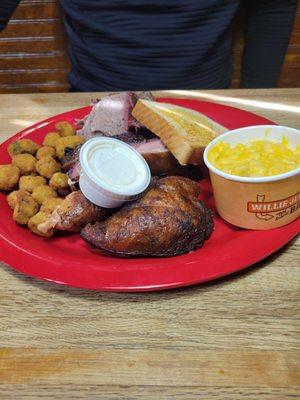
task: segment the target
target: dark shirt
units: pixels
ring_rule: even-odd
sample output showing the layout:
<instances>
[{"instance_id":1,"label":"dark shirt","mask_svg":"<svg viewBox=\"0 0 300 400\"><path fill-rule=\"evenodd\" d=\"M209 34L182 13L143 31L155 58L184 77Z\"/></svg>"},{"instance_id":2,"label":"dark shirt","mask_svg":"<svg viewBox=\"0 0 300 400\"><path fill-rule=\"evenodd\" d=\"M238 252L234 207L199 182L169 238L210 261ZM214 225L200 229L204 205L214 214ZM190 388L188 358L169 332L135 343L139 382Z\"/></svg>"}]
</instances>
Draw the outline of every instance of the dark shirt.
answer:
<instances>
[{"instance_id":1,"label":"dark shirt","mask_svg":"<svg viewBox=\"0 0 300 400\"><path fill-rule=\"evenodd\" d=\"M232 74L231 43L230 26L239 4L239 0L60 0L64 13L64 21L69 39L69 53L72 67L69 76L70 83L75 90L90 91L173 89L224 88L229 86ZM247 87L271 87L276 85L291 31L296 8L297 0L248 0L244 27L246 40L243 67L242 86ZM0 26L5 24L18 0L1 0L0 11Z\"/></svg>"},{"instance_id":2,"label":"dark shirt","mask_svg":"<svg viewBox=\"0 0 300 400\"><path fill-rule=\"evenodd\" d=\"M66 25L70 41L69 53L73 67L69 77L72 85L86 91L92 90L96 87L102 90L129 90L181 88L205 88L226 87L230 84L232 68L229 25L237 9L238 0L223 1L215 0L200 1L196 0L150 0L146 1L128 0L95 1L87 0L62 0L61 2L66 14Z\"/></svg>"}]
</instances>

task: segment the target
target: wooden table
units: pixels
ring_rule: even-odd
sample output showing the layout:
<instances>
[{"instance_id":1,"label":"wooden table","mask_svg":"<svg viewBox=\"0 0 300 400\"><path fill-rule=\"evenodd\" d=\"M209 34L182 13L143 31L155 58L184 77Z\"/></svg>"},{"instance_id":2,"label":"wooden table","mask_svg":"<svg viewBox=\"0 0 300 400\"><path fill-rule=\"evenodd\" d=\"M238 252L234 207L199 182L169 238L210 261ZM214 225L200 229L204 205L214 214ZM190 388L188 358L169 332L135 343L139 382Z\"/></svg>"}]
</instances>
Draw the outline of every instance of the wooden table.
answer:
<instances>
[{"instance_id":1,"label":"wooden table","mask_svg":"<svg viewBox=\"0 0 300 400\"><path fill-rule=\"evenodd\" d=\"M91 292L57 286L26 277L11 270L2 263L0 270L1 289L0 294L0 399L77 399L86 398L121 399L254 399L283 400L299 396L300 371L299 330L300 255L298 238L260 264L234 276L189 288L157 293L137 294L122 294ZM99 97L94 94L37 94L33 95L0 95L1 130L0 142L23 128L41 119L88 104L91 98ZM300 128L300 89L198 91L189 94L196 98L220 102L253 111L281 124ZM183 91L162 93L178 97L187 95Z\"/></svg>"}]
</instances>

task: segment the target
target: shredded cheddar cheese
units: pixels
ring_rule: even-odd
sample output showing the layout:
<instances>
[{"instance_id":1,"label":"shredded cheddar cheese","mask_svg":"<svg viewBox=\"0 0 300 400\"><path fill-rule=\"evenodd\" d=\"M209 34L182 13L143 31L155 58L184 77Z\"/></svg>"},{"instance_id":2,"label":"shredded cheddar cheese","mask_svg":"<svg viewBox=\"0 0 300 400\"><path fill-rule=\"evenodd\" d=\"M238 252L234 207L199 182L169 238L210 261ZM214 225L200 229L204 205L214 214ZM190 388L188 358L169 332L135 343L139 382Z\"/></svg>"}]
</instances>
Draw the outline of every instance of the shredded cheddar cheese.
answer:
<instances>
[{"instance_id":1,"label":"shredded cheddar cheese","mask_svg":"<svg viewBox=\"0 0 300 400\"><path fill-rule=\"evenodd\" d=\"M245 144L239 143L232 147L227 143L223 141L218 142L208 153L208 159L212 165L224 172L234 175L246 177L260 177L276 175L284 173L300 167L300 144L293 148L290 147L287 138L283 136L281 142L275 142L268 140L255 140Z\"/></svg>"}]
</instances>

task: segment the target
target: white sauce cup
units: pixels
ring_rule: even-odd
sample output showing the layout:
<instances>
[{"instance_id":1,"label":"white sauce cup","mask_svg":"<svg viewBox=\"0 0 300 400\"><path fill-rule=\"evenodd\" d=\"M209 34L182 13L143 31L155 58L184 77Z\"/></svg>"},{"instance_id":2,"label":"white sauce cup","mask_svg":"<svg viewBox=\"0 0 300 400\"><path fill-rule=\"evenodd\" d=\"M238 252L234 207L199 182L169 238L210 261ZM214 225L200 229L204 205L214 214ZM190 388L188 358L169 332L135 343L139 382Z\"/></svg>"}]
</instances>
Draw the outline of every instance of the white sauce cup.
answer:
<instances>
[{"instance_id":1,"label":"white sauce cup","mask_svg":"<svg viewBox=\"0 0 300 400\"><path fill-rule=\"evenodd\" d=\"M117 139L105 137L94 137L86 142L82 147L80 153L80 162L82 170L79 181L80 188L86 198L96 205L106 208L115 208L120 206L125 202L137 199L148 187L151 179L151 173L148 165L144 158L135 150L127 144Z\"/></svg>"}]
</instances>

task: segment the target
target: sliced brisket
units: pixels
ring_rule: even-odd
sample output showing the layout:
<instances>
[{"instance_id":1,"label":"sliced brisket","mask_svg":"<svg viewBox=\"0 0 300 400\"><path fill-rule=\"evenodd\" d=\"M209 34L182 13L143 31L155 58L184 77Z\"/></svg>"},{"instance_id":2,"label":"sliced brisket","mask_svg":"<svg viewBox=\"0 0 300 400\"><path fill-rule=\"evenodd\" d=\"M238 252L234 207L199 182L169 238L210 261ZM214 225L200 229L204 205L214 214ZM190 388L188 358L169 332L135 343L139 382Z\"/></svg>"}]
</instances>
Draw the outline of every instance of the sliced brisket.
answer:
<instances>
[{"instance_id":1,"label":"sliced brisket","mask_svg":"<svg viewBox=\"0 0 300 400\"><path fill-rule=\"evenodd\" d=\"M84 122L83 127L79 133L87 139L95 135L112 136L116 136L121 134L126 131L135 131L142 126L131 114L132 111L138 99L153 99L151 94L148 92L121 92L123 93L114 94L103 98L94 105L91 112Z\"/></svg>"},{"instance_id":2,"label":"sliced brisket","mask_svg":"<svg viewBox=\"0 0 300 400\"><path fill-rule=\"evenodd\" d=\"M147 162L153 176L162 176L175 175L186 176L196 180L200 179L201 172L199 167L190 165L182 167L171 153L160 140L159 138L146 139L141 136L136 136L131 133L125 133L117 138L129 144L143 156ZM67 162L62 165L63 170L67 172L71 181L76 182L78 181L81 169L79 161L79 148L76 148L72 157L68 155Z\"/></svg>"}]
</instances>

